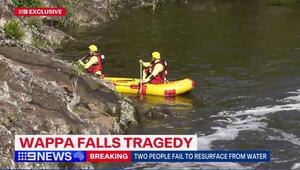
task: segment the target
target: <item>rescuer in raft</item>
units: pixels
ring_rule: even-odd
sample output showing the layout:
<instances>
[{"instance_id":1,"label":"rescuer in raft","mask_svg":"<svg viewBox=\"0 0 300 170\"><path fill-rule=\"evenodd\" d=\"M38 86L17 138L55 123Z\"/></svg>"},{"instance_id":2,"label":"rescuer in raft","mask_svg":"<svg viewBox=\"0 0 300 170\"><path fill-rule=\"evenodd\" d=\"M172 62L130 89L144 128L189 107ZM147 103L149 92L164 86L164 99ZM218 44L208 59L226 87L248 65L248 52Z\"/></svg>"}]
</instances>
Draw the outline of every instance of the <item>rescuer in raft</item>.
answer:
<instances>
[{"instance_id":1,"label":"rescuer in raft","mask_svg":"<svg viewBox=\"0 0 300 170\"><path fill-rule=\"evenodd\" d=\"M79 64L81 64L85 69L88 73L95 75L101 78L104 78L104 74L102 72L103 66L102 66L104 58L105 59L104 55L101 54L97 52L98 50L97 46L95 45L90 45L89 48L89 52L88 56L84 57L83 59L79 60ZM84 59L85 59L85 61L81 61Z\"/></svg>"},{"instance_id":2,"label":"rescuer in raft","mask_svg":"<svg viewBox=\"0 0 300 170\"><path fill-rule=\"evenodd\" d=\"M143 60L139 60L140 64L141 62L145 68L143 71L143 78L142 83L146 83L150 82L152 84L162 84L166 82L167 82L166 76L167 74L167 64L165 60L161 59L161 56L159 52L153 52L152 55L152 61L150 62L143 62Z\"/></svg>"}]
</instances>

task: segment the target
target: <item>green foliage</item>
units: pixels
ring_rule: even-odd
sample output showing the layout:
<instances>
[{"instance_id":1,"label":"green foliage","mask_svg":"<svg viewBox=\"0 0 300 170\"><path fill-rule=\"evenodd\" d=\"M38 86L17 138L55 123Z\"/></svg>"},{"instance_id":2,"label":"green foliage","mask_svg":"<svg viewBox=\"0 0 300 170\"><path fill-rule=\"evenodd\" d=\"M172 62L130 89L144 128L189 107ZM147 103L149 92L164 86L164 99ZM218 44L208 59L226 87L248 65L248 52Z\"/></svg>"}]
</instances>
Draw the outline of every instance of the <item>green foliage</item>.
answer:
<instances>
[{"instance_id":1,"label":"green foliage","mask_svg":"<svg viewBox=\"0 0 300 170\"><path fill-rule=\"evenodd\" d=\"M294 4L295 3L300 2L299 0L270 0L268 1L270 5L277 6L282 6L290 4Z\"/></svg>"},{"instance_id":2,"label":"green foliage","mask_svg":"<svg viewBox=\"0 0 300 170\"><path fill-rule=\"evenodd\" d=\"M32 43L33 46L37 48L42 49L47 47L47 42L37 36L33 36Z\"/></svg>"},{"instance_id":3,"label":"green foliage","mask_svg":"<svg viewBox=\"0 0 300 170\"><path fill-rule=\"evenodd\" d=\"M85 71L85 69L83 65L82 65L78 62L75 64L74 65L73 70L71 72L69 76L69 80L70 78L72 82L71 82L73 94L75 94L77 89L77 85L79 78Z\"/></svg>"},{"instance_id":4,"label":"green foliage","mask_svg":"<svg viewBox=\"0 0 300 170\"><path fill-rule=\"evenodd\" d=\"M0 117L0 124L4 124L5 120L4 122L4 117Z\"/></svg>"},{"instance_id":5,"label":"green foliage","mask_svg":"<svg viewBox=\"0 0 300 170\"><path fill-rule=\"evenodd\" d=\"M16 39L19 40L24 36L24 32L22 28L21 27L21 26L18 21L14 20L9 20L11 21L6 22L4 26L4 31L6 35L10 38Z\"/></svg>"},{"instance_id":6,"label":"green foliage","mask_svg":"<svg viewBox=\"0 0 300 170\"><path fill-rule=\"evenodd\" d=\"M16 114L15 114L11 112L7 112L5 115L8 120L12 123L15 124L17 122L17 118Z\"/></svg>"},{"instance_id":7,"label":"green foliage","mask_svg":"<svg viewBox=\"0 0 300 170\"><path fill-rule=\"evenodd\" d=\"M29 18L27 22L28 26L32 29L40 30L41 26L42 26L42 22L37 18L32 17L34 18Z\"/></svg>"},{"instance_id":8,"label":"green foliage","mask_svg":"<svg viewBox=\"0 0 300 170\"><path fill-rule=\"evenodd\" d=\"M83 65L81 65L78 61L76 64L75 63L72 71L70 75L69 76L70 79L76 78L77 76L81 76L85 71L85 69Z\"/></svg>"},{"instance_id":9,"label":"green foliage","mask_svg":"<svg viewBox=\"0 0 300 170\"><path fill-rule=\"evenodd\" d=\"M79 24L73 21L71 18L72 15L75 15L76 11L74 11L74 8L82 1L80 0L59 0L57 6L60 7L65 7L66 9L66 16L62 17L59 18L58 22L58 26L61 27L71 27L78 26Z\"/></svg>"},{"instance_id":10,"label":"green foliage","mask_svg":"<svg viewBox=\"0 0 300 170\"><path fill-rule=\"evenodd\" d=\"M58 26L61 27L77 27L79 24L76 22L72 21L69 17L65 16L66 17L62 17L62 18L58 20Z\"/></svg>"},{"instance_id":11,"label":"green foliage","mask_svg":"<svg viewBox=\"0 0 300 170\"><path fill-rule=\"evenodd\" d=\"M42 7L42 1L40 0L12 0L13 4L17 7L27 7L31 8Z\"/></svg>"}]
</instances>

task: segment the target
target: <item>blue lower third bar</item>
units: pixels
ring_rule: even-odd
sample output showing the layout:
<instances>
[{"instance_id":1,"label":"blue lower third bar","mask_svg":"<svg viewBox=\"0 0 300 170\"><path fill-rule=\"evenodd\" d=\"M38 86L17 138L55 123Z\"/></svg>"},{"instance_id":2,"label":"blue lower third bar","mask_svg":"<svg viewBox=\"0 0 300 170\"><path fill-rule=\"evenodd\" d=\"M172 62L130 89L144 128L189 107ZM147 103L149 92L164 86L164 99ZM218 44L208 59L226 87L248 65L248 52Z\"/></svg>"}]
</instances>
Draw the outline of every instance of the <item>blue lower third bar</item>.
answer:
<instances>
[{"instance_id":1,"label":"blue lower third bar","mask_svg":"<svg viewBox=\"0 0 300 170\"><path fill-rule=\"evenodd\" d=\"M15 151L15 155L14 156L15 162L85 162L86 160L86 152L84 151Z\"/></svg>"},{"instance_id":2,"label":"blue lower third bar","mask_svg":"<svg viewBox=\"0 0 300 170\"><path fill-rule=\"evenodd\" d=\"M246 150L248 151L132 151L132 161L135 162L270 162L271 158L270 159L271 152L269 151L252 151Z\"/></svg>"}]
</instances>

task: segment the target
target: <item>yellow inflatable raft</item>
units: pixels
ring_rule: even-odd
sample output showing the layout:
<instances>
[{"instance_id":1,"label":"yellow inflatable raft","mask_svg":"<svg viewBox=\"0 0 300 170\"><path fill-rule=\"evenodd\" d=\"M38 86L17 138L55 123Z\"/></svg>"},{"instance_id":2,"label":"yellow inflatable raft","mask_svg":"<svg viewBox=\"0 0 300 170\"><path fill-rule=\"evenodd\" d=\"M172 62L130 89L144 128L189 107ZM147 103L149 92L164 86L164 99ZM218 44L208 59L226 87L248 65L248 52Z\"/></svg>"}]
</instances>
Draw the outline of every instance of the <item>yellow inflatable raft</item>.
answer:
<instances>
[{"instance_id":1,"label":"yellow inflatable raft","mask_svg":"<svg viewBox=\"0 0 300 170\"><path fill-rule=\"evenodd\" d=\"M148 95L169 96L174 96L185 93L191 90L195 87L195 84L193 80L189 79L181 79L183 80L172 81L162 84L154 84L146 83L148 84L143 84L141 91L142 95ZM115 90L118 92L122 93L135 94L139 94L139 82L140 80L136 78L129 78L109 77L104 78L104 79L112 82L115 86Z\"/></svg>"}]
</instances>

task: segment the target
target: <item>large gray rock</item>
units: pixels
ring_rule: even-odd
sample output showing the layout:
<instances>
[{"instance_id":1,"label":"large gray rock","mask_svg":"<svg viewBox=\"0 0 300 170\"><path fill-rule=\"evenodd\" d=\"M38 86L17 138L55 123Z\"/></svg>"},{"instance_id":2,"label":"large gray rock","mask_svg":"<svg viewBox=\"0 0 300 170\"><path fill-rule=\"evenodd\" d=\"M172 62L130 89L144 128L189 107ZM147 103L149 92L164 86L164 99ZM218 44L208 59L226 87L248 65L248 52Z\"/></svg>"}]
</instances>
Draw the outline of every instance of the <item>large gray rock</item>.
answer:
<instances>
[{"instance_id":1,"label":"large gray rock","mask_svg":"<svg viewBox=\"0 0 300 170\"><path fill-rule=\"evenodd\" d=\"M62 31L59 30L54 28L54 27L47 26L43 26L42 25L41 30L45 36L45 37L51 44L55 45L59 45L64 41L62 40L69 39L75 39L73 38L67 34Z\"/></svg>"},{"instance_id":2,"label":"large gray rock","mask_svg":"<svg viewBox=\"0 0 300 170\"><path fill-rule=\"evenodd\" d=\"M16 134L123 134L127 127L136 123L135 116L136 112L135 108L130 101L124 99L118 94L112 91L113 87L110 83L100 80L85 74L84 79L80 79L77 93L70 92L70 81L68 77L68 70L72 70L72 65L47 55L39 51L39 55L25 52L21 49L36 52L35 49L29 48L24 44L22 49L15 47L0 47L0 58L0 69L1 73L0 80L0 134L3 130L0 148L0 154L5 152L5 156L1 159L0 168L6 168L10 167L21 168L51 168L66 167L60 164L40 163L41 164L25 163L14 163L10 149L14 149L10 139ZM68 167L88 168L91 165L85 164L68 164Z\"/></svg>"},{"instance_id":3,"label":"large gray rock","mask_svg":"<svg viewBox=\"0 0 300 170\"><path fill-rule=\"evenodd\" d=\"M136 118L135 120L135 115L136 111L134 106L127 101L123 100L119 101L121 105L121 111L120 120L120 124L125 130L128 126L129 125L136 125L137 123Z\"/></svg>"},{"instance_id":4,"label":"large gray rock","mask_svg":"<svg viewBox=\"0 0 300 170\"><path fill-rule=\"evenodd\" d=\"M13 144L14 142L14 138L12 133L4 126L0 124L0 136L1 134L0 143L0 168L15 168L16 166L14 160L12 159L14 154Z\"/></svg>"}]
</instances>

